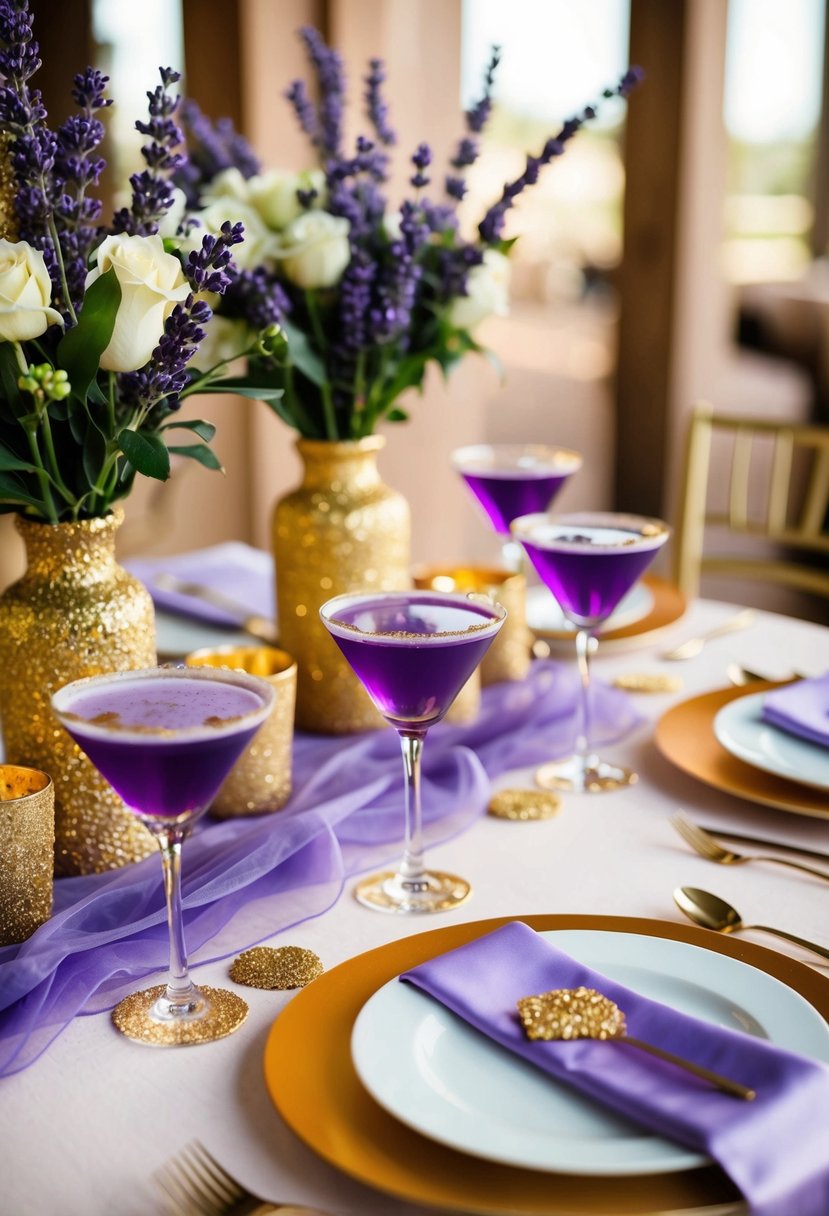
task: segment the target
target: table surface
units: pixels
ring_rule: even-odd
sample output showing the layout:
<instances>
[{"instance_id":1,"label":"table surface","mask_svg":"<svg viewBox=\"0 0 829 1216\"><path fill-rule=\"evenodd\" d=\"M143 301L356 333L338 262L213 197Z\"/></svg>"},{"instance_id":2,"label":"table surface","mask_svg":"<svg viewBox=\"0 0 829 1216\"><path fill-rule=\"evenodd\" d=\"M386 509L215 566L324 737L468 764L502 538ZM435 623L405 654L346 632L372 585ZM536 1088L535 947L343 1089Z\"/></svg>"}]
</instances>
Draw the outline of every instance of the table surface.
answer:
<instances>
[{"instance_id":1,"label":"table surface","mask_svg":"<svg viewBox=\"0 0 829 1216\"><path fill-rule=\"evenodd\" d=\"M669 694L631 694L646 720L631 736L606 751L608 758L633 765L641 777L637 786L603 795L567 795L555 819L526 825L483 816L468 832L429 853L430 862L471 879L474 894L465 905L449 913L404 919L364 910L347 891L330 911L270 940L270 945L301 945L316 952L327 968L372 948L425 929L491 917L542 913L619 915L681 921L670 894L678 884L712 889L735 904L748 921L765 921L827 944L827 893L820 882L775 866L716 867L691 853L668 823L679 807L702 822L829 850L829 822L756 806L708 787L672 767L653 744L653 724L673 703L727 685L726 665L733 660L780 679L793 669L816 675L829 670L829 629L763 612L750 629L713 641L693 660L672 664L660 659L661 650L727 619L734 606L698 600L672 627L634 647L597 653L593 675L609 682L622 673L662 673L682 678L682 691ZM77 1018L30 1069L0 1082L0 1141L5 1167L0 1174L0 1211L9 1216L143 1216L160 1210L152 1172L188 1141L200 1138L229 1170L260 1194L279 1200L314 1204L336 1216L422 1216L426 1209L401 1202L359 1184L318 1159L281 1120L268 1097L263 1076L263 1052L269 1028L292 994L244 989L251 1011L243 1028L226 1040L185 1050L151 1049L125 1040L113 1029L108 1014ZM220 986L227 982L227 962L196 967L195 980ZM753 940L810 961L802 952L772 938L749 934ZM531 781L530 772L503 776L495 787Z\"/></svg>"}]
</instances>

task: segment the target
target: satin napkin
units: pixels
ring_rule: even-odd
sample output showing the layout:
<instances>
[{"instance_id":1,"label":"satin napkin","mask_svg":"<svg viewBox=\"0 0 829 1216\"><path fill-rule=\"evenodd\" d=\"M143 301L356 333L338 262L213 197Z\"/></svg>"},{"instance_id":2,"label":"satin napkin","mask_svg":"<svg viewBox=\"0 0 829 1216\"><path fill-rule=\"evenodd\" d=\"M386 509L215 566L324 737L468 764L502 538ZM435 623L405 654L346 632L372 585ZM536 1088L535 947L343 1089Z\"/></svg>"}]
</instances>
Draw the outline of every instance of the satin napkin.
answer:
<instances>
[{"instance_id":1,"label":"satin napkin","mask_svg":"<svg viewBox=\"0 0 829 1216\"><path fill-rule=\"evenodd\" d=\"M646 1128L714 1158L741 1190L754 1216L826 1216L829 1211L829 1067L774 1046L764 1040L704 1022L642 996L582 965L520 922L513 922L464 946L432 959L399 977L428 993L484 1034L560 1080ZM527 1040L515 1007L520 997L582 985L599 990L625 1012L629 1034L685 1057L757 1090L757 1097L752 1103L729 1096L671 1064L663 1063L623 1043L584 1040L561 1042Z\"/></svg>"},{"instance_id":2,"label":"satin napkin","mask_svg":"<svg viewBox=\"0 0 829 1216\"><path fill-rule=\"evenodd\" d=\"M824 747L829 747L829 673L817 678L801 680L770 692L763 699L762 719L778 728Z\"/></svg>"},{"instance_id":3,"label":"satin napkin","mask_svg":"<svg viewBox=\"0 0 829 1216\"><path fill-rule=\"evenodd\" d=\"M146 585L157 607L211 624L229 627L239 624L239 617L193 596L186 595L157 585L156 580L160 573L172 574L186 581L201 584L236 601L250 614L274 619L273 559L265 552L241 542L228 542L204 549L166 557L125 559L121 564Z\"/></svg>"}]
</instances>

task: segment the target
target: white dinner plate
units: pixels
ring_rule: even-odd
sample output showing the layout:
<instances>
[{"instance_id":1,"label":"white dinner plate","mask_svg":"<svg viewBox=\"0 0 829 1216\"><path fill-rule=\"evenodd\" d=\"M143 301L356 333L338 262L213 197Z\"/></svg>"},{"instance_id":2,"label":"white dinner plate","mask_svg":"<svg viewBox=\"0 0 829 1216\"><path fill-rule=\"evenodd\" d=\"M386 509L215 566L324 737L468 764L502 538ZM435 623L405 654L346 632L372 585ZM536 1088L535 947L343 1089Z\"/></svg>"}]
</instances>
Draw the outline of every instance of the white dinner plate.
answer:
<instances>
[{"instance_id":1,"label":"white dinner plate","mask_svg":"<svg viewBox=\"0 0 829 1216\"><path fill-rule=\"evenodd\" d=\"M527 622L531 630L540 635L553 633L576 634L575 626L567 619L550 591L544 586L535 585L529 588L526 595ZM654 598L652 592L643 582L637 582L621 601L599 632L623 628L645 618L654 608Z\"/></svg>"},{"instance_id":2,"label":"white dinner plate","mask_svg":"<svg viewBox=\"0 0 829 1216\"><path fill-rule=\"evenodd\" d=\"M395 979L383 986L366 1002L356 1020L351 1041L352 1060L363 1084L380 1105L408 1126L433 1139L474 1156L510 1165L580 1175L631 1175L677 1171L706 1164L706 1157L652 1134L564 1086L488 1038L418 988ZM829 1028L811 1004L780 981L746 964L686 943L635 934L573 929L544 932L543 936L587 965L642 994L710 1022L757 1035L802 1054L829 1062Z\"/></svg>"},{"instance_id":3,"label":"white dinner plate","mask_svg":"<svg viewBox=\"0 0 829 1216\"><path fill-rule=\"evenodd\" d=\"M713 729L718 742L733 755L757 768L818 789L829 790L829 750L816 743L801 739L762 720L762 708L766 693L762 692L737 698L721 708L714 718Z\"/></svg>"}]
</instances>

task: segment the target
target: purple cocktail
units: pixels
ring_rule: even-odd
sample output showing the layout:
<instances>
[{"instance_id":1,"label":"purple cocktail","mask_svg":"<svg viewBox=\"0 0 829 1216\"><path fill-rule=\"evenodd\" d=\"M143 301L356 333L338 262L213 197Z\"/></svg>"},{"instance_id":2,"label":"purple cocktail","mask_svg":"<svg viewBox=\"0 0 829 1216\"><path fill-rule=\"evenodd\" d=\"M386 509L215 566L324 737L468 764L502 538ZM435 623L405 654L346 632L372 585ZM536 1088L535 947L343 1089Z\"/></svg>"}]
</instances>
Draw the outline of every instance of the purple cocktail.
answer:
<instances>
[{"instance_id":1,"label":"purple cocktail","mask_svg":"<svg viewBox=\"0 0 829 1216\"><path fill-rule=\"evenodd\" d=\"M404 855L398 872L375 875L358 885L356 896L365 905L386 911L407 913L436 911L455 906L469 895L469 884L456 876L424 869L420 801L420 757L427 730L442 719L497 634L507 614L501 606L482 599L428 591L341 595L325 603L320 610L323 622L382 715L397 730L401 740L406 778L406 825Z\"/></svg>"},{"instance_id":2,"label":"purple cocktail","mask_svg":"<svg viewBox=\"0 0 829 1216\"><path fill-rule=\"evenodd\" d=\"M64 728L159 842L162 856L170 938L170 972L167 985L129 996L112 1012L116 1026L131 1037L158 1044L184 1044L222 1037L241 1025L248 1008L234 993L196 987L189 978L183 934L180 882L181 845L191 826L207 809L232 768L270 712L274 695L268 683L242 672L221 669L157 668L87 678L65 686L52 696L53 710Z\"/></svg>"},{"instance_id":3,"label":"purple cocktail","mask_svg":"<svg viewBox=\"0 0 829 1216\"><path fill-rule=\"evenodd\" d=\"M556 599L566 617L575 625L577 655L582 678L582 725L577 742L577 754L569 761L545 766L535 775L539 783L549 787L598 792L634 782L636 775L624 769L601 762L589 749L589 676L588 655L591 630L604 623L647 568L670 535L670 528L660 520L616 513L586 512L563 515L533 514L515 519L511 532L524 547L536 571Z\"/></svg>"},{"instance_id":4,"label":"purple cocktail","mask_svg":"<svg viewBox=\"0 0 829 1216\"><path fill-rule=\"evenodd\" d=\"M510 527L513 520L524 515L546 511L570 476L581 467L582 457L578 452L552 446L498 444L494 445L475 445L459 449L452 454L453 464L483 509L494 530L502 539L503 555L511 569L514 565L514 555L510 540Z\"/></svg>"}]
</instances>

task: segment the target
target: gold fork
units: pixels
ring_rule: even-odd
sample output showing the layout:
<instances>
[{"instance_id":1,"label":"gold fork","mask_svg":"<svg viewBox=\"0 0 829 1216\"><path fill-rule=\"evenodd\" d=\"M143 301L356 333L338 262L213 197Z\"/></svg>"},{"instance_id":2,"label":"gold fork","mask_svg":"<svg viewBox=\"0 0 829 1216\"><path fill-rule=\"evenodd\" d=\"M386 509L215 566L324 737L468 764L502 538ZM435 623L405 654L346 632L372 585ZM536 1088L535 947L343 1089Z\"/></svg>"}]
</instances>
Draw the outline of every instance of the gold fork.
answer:
<instances>
[{"instance_id":1,"label":"gold fork","mask_svg":"<svg viewBox=\"0 0 829 1216\"><path fill-rule=\"evenodd\" d=\"M736 865L754 861L762 861L774 863L802 871L829 882L829 872L781 857L762 854L742 854L725 848L712 836L702 828L688 820L678 813L670 819L671 824L683 839L699 854L709 860L726 865Z\"/></svg>"},{"instance_id":2,"label":"gold fork","mask_svg":"<svg viewBox=\"0 0 829 1216\"><path fill-rule=\"evenodd\" d=\"M250 1191L227 1172L204 1146L196 1141L186 1146L157 1171L154 1177L166 1196L168 1216L264 1216L277 1212L282 1216L329 1216L319 1209L300 1205L267 1202Z\"/></svg>"}]
</instances>

